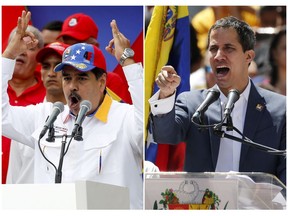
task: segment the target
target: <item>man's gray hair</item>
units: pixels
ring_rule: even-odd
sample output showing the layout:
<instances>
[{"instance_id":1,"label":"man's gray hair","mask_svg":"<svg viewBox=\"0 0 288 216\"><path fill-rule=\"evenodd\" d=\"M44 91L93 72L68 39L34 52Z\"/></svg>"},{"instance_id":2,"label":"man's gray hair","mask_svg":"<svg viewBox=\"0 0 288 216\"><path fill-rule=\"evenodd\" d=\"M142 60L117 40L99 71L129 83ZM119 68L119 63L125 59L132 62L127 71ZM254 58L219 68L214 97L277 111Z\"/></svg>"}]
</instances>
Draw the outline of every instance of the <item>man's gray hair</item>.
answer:
<instances>
[{"instance_id":1,"label":"man's gray hair","mask_svg":"<svg viewBox=\"0 0 288 216\"><path fill-rule=\"evenodd\" d=\"M27 27L27 31L32 32L35 36L38 41L38 45L37 45L39 49L43 48L44 47L44 43L43 39L42 34L36 27L30 25ZM15 27L11 32L9 36L9 42L14 34L15 34L17 27Z\"/></svg>"}]
</instances>

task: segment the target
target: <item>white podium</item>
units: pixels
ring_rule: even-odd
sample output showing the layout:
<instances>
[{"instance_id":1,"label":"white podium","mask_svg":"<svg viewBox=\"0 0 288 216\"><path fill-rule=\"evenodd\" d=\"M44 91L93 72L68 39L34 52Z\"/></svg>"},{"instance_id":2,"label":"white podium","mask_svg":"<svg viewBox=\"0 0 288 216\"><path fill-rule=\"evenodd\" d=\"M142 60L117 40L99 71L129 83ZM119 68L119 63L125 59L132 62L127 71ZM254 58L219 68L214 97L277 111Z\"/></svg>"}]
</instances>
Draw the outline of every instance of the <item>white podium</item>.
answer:
<instances>
[{"instance_id":1,"label":"white podium","mask_svg":"<svg viewBox=\"0 0 288 216\"><path fill-rule=\"evenodd\" d=\"M5 184L1 185L2 209L83 209L129 209L130 205L129 192L128 188L107 184L88 181L81 181L74 183L52 184Z\"/></svg>"}]
</instances>

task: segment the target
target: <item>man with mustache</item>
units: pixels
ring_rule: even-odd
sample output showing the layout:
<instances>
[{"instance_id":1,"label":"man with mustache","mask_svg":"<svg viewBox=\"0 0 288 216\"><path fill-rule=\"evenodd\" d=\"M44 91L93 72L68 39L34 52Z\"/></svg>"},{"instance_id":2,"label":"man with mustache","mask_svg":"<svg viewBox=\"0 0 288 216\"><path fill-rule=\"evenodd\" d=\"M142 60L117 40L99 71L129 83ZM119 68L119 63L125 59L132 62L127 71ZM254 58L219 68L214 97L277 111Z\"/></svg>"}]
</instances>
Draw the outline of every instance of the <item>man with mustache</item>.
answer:
<instances>
[{"instance_id":1,"label":"man with mustache","mask_svg":"<svg viewBox=\"0 0 288 216\"><path fill-rule=\"evenodd\" d=\"M212 87L220 90L220 96L218 100L210 105L207 111L201 116L205 125L213 125L221 122L224 117L223 112L226 105L229 91L236 88L240 93L240 98L235 104L231 116L235 127L247 137L257 143L279 150L286 150L286 97L255 86L248 75L248 68L255 55L254 51L255 37L253 30L248 24L233 17L226 17L217 21L210 29L208 37L208 48L210 64L216 80L216 86ZM230 171L249 172L262 172L274 174L286 185L286 156L276 156L236 141L232 141L226 138L221 138L214 134L218 128L201 129L190 121L199 105L206 99L207 90L196 90L180 94L175 101L175 92L181 79L172 66L164 66L156 79L157 84L160 90L148 100L151 106L154 138L157 142L176 144L185 140L187 144L184 170L190 172L226 172ZM242 138L236 131L224 131L231 135ZM223 126L222 130L227 129Z\"/></svg>"},{"instance_id":2,"label":"man with mustache","mask_svg":"<svg viewBox=\"0 0 288 216\"><path fill-rule=\"evenodd\" d=\"M83 43L92 44L100 48L100 45L98 41L98 35L99 29L97 25L94 21L89 15L82 13L75 13L66 18L63 23L61 34L56 38L61 41L62 41L66 44L72 45L78 43ZM115 72L107 72L107 79L106 84L108 89L112 90L113 92L117 94L117 97L120 97L122 101L131 104L131 100L130 95L128 90L128 86L125 79L124 81L119 74Z\"/></svg>"},{"instance_id":3,"label":"man with mustache","mask_svg":"<svg viewBox=\"0 0 288 216\"><path fill-rule=\"evenodd\" d=\"M69 47L64 51L62 62L55 67L54 71L63 74L63 90L67 103L64 107L64 111L60 113L54 123L55 135L57 135L54 142L47 141L48 133L42 139L40 136L46 117L52 113L53 103L44 103L27 107L14 107L9 105L7 94L3 90L2 101L2 122L3 134L35 149L35 164L34 183L55 183L55 172L60 170L58 166L62 139L67 139L62 171L62 182L72 182L80 180L87 180L122 186L129 188L131 209L143 209L142 192L142 171L143 129L143 70L141 65L134 62L133 55L126 55L122 53L130 49L130 42L119 30L114 19L111 24L113 38L106 48L122 65L129 84L130 90L133 100L133 105L125 104L115 101L105 92L106 78L105 63L103 53L95 46L84 43L76 44ZM32 13L23 11L22 16L18 19L17 30L15 35L2 55L3 68L3 88L7 87L7 82L12 73L15 62L15 57L21 51L37 46L37 41L32 33L26 29ZM82 124L82 141L76 140L71 137L75 122L80 109L81 100L87 100L91 102L91 108Z\"/></svg>"},{"instance_id":4,"label":"man with mustache","mask_svg":"<svg viewBox=\"0 0 288 216\"><path fill-rule=\"evenodd\" d=\"M39 50L36 56L36 60L41 64L41 80L42 80L46 90L46 95L43 102L50 102L54 103L60 101L66 104L66 100L63 92L62 85L62 74L54 72L55 66L62 62L62 55L64 50L69 46L61 42L55 42L50 44ZM18 184L29 183L34 183L34 149L22 144L15 141L12 141L10 148L9 163L7 175L7 183L14 183Z\"/></svg>"}]
</instances>

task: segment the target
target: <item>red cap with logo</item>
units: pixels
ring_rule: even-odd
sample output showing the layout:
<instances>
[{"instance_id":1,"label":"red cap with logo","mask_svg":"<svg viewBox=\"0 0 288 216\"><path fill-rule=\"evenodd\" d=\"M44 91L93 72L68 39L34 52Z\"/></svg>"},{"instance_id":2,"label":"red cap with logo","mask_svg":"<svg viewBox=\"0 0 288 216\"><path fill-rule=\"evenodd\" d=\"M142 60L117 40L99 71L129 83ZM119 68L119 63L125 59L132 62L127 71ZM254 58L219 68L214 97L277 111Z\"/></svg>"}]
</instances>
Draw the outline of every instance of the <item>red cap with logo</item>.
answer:
<instances>
[{"instance_id":1,"label":"red cap with logo","mask_svg":"<svg viewBox=\"0 0 288 216\"><path fill-rule=\"evenodd\" d=\"M91 37L97 39L98 35L98 28L96 24L91 17L82 13L78 13L72 15L65 19L64 23L63 24L61 34L56 38L58 39L63 36L68 36L73 38L79 41L83 41L86 40Z\"/></svg>"},{"instance_id":2,"label":"red cap with logo","mask_svg":"<svg viewBox=\"0 0 288 216\"><path fill-rule=\"evenodd\" d=\"M62 59L63 51L64 53L65 49L70 45L65 44L61 42L54 42L49 44L43 48L37 53L36 58L37 62L42 62L45 57L47 54L54 53L59 54Z\"/></svg>"}]
</instances>

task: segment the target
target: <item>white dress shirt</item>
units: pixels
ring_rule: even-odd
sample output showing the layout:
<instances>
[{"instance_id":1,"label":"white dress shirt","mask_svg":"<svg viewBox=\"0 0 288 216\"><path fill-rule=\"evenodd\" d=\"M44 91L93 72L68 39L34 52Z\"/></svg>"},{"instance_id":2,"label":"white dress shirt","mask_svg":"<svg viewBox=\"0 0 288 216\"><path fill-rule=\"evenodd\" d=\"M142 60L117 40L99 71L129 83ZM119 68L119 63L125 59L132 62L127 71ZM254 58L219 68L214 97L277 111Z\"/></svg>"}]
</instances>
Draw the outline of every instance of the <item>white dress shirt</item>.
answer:
<instances>
[{"instance_id":1,"label":"white dress shirt","mask_svg":"<svg viewBox=\"0 0 288 216\"><path fill-rule=\"evenodd\" d=\"M216 168L216 172L239 171L239 167L241 148L241 143L236 141L231 140L227 138L222 138L220 142L220 146ZM244 91L240 96L238 101L234 104L234 108L231 113L231 117L233 122L233 126L237 128L243 134L243 130L246 112L247 106L251 85L250 80L249 83ZM220 90L220 98L223 111L227 102L227 98ZM226 131L225 133L241 138L241 136L237 132L233 130L234 131Z\"/></svg>"}]
</instances>

